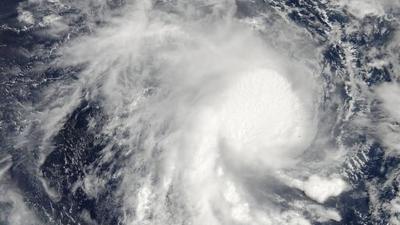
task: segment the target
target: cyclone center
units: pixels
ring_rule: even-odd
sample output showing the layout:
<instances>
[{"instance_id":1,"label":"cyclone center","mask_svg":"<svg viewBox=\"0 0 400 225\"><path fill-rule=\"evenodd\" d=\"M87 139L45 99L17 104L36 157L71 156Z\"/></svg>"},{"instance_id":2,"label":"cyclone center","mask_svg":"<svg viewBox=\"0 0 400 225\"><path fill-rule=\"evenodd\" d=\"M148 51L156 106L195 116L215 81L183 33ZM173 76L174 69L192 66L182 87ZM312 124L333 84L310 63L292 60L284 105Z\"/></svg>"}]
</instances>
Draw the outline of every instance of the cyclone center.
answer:
<instances>
[{"instance_id":1,"label":"cyclone center","mask_svg":"<svg viewBox=\"0 0 400 225\"><path fill-rule=\"evenodd\" d=\"M293 89L288 79L277 71L270 69L255 69L239 76L233 81L222 95L216 110L219 123L219 135L231 153L239 155L241 159L250 161L259 160L263 161L268 160L274 160L274 158L287 154L301 147L305 140L305 132L307 125L307 114L300 98Z\"/></svg>"}]
</instances>

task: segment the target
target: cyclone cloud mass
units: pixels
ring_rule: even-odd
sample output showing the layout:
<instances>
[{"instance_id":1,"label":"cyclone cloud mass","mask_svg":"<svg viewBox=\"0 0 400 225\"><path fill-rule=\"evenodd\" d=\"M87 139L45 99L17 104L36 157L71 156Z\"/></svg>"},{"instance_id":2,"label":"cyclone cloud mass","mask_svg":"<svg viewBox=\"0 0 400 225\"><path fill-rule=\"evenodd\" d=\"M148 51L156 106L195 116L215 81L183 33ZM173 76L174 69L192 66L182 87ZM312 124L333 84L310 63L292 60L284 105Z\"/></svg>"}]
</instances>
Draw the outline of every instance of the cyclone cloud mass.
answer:
<instances>
[{"instance_id":1,"label":"cyclone cloud mass","mask_svg":"<svg viewBox=\"0 0 400 225\"><path fill-rule=\"evenodd\" d=\"M394 1L293 1L256 0L142 1L107 1L27 0L14 5L16 16L6 19L1 29L5 36L3 50L6 56L1 71L5 73L2 107L0 166L0 212L0 224L78 224L175 225L179 224L208 225L244 224L249 225L372 224L400 224L397 191L399 113L397 96L400 92L398 81L399 65L398 3ZM21 43L11 43L14 34Z\"/></svg>"}]
</instances>

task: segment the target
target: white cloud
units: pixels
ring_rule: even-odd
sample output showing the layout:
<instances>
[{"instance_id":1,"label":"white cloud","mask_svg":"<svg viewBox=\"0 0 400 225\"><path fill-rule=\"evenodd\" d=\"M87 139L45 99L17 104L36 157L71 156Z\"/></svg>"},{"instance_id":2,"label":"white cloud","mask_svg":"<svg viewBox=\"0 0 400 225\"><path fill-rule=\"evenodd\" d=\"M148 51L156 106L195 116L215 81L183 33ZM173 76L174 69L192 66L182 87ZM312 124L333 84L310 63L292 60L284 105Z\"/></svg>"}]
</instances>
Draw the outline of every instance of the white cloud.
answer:
<instances>
[{"instance_id":1,"label":"white cloud","mask_svg":"<svg viewBox=\"0 0 400 225\"><path fill-rule=\"evenodd\" d=\"M335 197L339 195L348 188L348 187L345 181L344 182L341 178L335 177L329 178L321 177L314 175L310 177L303 184L303 189L306 195L320 203L321 203L325 202L328 198L333 197Z\"/></svg>"},{"instance_id":2,"label":"white cloud","mask_svg":"<svg viewBox=\"0 0 400 225\"><path fill-rule=\"evenodd\" d=\"M312 205L310 206L305 206L311 214L312 215L316 218L317 221L322 222L332 221L336 221L338 222L342 220L342 218L337 210L329 208L325 208L321 206L317 205Z\"/></svg>"},{"instance_id":3,"label":"white cloud","mask_svg":"<svg viewBox=\"0 0 400 225\"><path fill-rule=\"evenodd\" d=\"M361 18L367 15L380 15L384 14L384 10L382 6L379 1L373 0L342 0L344 1L339 1L340 4L347 6L349 11L356 16L360 18Z\"/></svg>"},{"instance_id":4,"label":"white cloud","mask_svg":"<svg viewBox=\"0 0 400 225\"><path fill-rule=\"evenodd\" d=\"M342 220L342 219L339 213L336 209L332 208L328 208L321 205L315 204L310 204L309 202L305 201L295 201L288 203L291 205L295 208L299 210L302 210L307 211L312 218L316 221L321 222L336 221L338 222Z\"/></svg>"},{"instance_id":5,"label":"white cloud","mask_svg":"<svg viewBox=\"0 0 400 225\"><path fill-rule=\"evenodd\" d=\"M392 10L396 10L396 8L400 7L400 5L399 1L395 0L337 0L337 3L342 6L346 6L349 11L354 15L359 18L362 18L368 15L383 16L384 16L387 11Z\"/></svg>"},{"instance_id":6,"label":"white cloud","mask_svg":"<svg viewBox=\"0 0 400 225\"><path fill-rule=\"evenodd\" d=\"M2 211L0 211L0 219L3 219L10 224L15 225L36 225L40 224L40 223L35 214L26 206L22 196L18 192L14 191L15 187L7 182L3 182L0 186L0 203L6 203L10 204L11 208L10 210L5 209Z\"/></svg>"},{"instance_id":7,"label":"white cloud","mask_svg":"<svg viewBox=\"0 0 400 225\"><path fill-rule=\"evenodd\" d=\"M379 86L374 90L378 98L381 102L381 109L383 112L376 131L377 136L380 137L384 145L388 147L387 152L400 152L400 142L398 139L398 135L400 131L400 126L396 122L400 122L400 100L398 96L400 96L400 85L397 83L386 83Z\"/></svg>"},{"instance_id":8,"label":"white cloud","mask_svg":"<svg viewBox=\"0 0 400 225\"><path fill-rule=\"evenodd\" d=\"M316 175L316 174L308 176L308 178L303 180L289 176L283 173L279 172L277 175L277 177L289 186L297 188L303 191L309 197L319 203L324 203L328 199L332 197L338 197L342 192L346 191L350 187L340 176L333 174L329 176Z\"/></svg>"},{"instance_id":9,"label":"white cloud","mask_svg":"<svg viewBox=\"0 0 400 225\"><path fill-rule=\"evenodd\" d=\"M400 223L400 217L399 219L400 211L400 197L398 196L395 197L395 198L391 200L389 204L386 205L387 209L390 215L390 224L395 225L399 225Z\"/></svg>"},{"instance_id":10,"label":"white cloud","mask_svg":"<svg viewBox=\"0 0 400 225\"><path fill-rule=\"evenodd\" d=\"M380 85L376 90L376 92L378 96L383 102L383 106L386 111L393 117L398 121L400 121L400 97L399 99L400 93L400 84L396 83L387 83Z\"/></svg>"},{"instance_id":11,"label":"white cloud","mask_svg":"<svg viewBox=\"0 0 400 225\"><path fill-rule=\"evenodd\" d=\"M18 21L19 21L25 24L29 25L33 25L35 22L35 18L34 18L32 13L28 11L20 9L19 7L18 10L18 18L17 16Z\"/></svg>"}]
</instances>

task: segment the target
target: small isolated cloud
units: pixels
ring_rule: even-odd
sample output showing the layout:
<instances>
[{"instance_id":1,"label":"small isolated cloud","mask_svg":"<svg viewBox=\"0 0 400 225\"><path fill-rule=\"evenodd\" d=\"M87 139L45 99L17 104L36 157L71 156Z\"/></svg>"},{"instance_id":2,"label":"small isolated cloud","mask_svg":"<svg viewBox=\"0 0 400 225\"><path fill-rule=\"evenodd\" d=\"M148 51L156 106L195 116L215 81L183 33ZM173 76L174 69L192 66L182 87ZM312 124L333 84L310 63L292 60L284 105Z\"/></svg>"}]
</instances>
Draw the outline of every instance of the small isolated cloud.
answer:
<instances>
[{"instance_id":1,"label":"small isolated cloud","mask_svg":"<svg viewBox=\"0 0 400 225\"><path fill-rule=\"evenodd\" d=\"M29 25L33 25L35 22L35 18L34 18L32 13L29 11L24 10L20 8L18 8L18 18L17 16L18 21L24 24Z\"/></svg>"},{"instance_id":2,"label":"small isolated cloud","mask_svg":"<svg viewBox=\"0 0 400 225\"><path fill-rule=\"evenodd\" d=\"M285 183L290 186L297 188L301 190L310 198L318 202L319 203L323 203L330 198L338 196L350 187L340 176L334 174L329 176L311 175L307 179L303 180L297 179L281 173L279 173L279 178Z\"/></svg>"},{"instance_id":3,"label":"small isolated cloud","mask_svg":"<svg viewBox=\"0 0 400 225\"><path fill-rule=\"evenodd\" d=\"M325 202L328 198L337 196L347 189L347 187L348 187L346 183L343 179L335 177L330 178L322 177L315 175L314 175L310 177L303 183L303 187L304 192L306 195L320 203L321 203Z\"/></svg>"}]
</instances>

